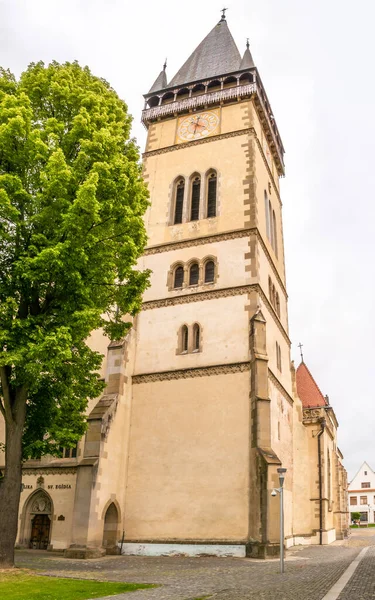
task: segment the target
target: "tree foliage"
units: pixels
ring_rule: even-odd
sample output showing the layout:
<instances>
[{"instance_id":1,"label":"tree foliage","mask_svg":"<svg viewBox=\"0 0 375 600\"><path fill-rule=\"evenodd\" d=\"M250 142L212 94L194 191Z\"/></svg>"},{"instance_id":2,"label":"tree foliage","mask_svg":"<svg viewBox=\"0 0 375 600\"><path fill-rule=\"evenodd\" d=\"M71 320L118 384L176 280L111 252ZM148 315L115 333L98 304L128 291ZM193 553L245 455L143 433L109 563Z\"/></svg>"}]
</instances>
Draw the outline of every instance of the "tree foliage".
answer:
<instances>
[{"instance_id":1,"label":"tree foliage","mask_svg":"<svg viewBox=\"0 0 375 600\"><path fill-rule=\"evenodd\" d=\"M148 204L146 188L141 177L138 150L133 139L129 139L131 120L127 107L106 81L93 76L88 68L82 68L76 63L45 65L41 62L29 66L18 82L8 70L0 69L0 409L8 426L15 417L17 390L25 390L26 411L23 434L23 458L36 457L48 452L55 453L58 445L73 445L83 434L85 427L84 413L88 398L96 397L102 388L97 372L103 358L86 344L90 332L101 327L111 339L121 339L131 326L128 315L135 315L140 308L142 294L148 284L148 273L136 269L136 262L147 242L142 217Z\"/></svg>"}]
</instances>

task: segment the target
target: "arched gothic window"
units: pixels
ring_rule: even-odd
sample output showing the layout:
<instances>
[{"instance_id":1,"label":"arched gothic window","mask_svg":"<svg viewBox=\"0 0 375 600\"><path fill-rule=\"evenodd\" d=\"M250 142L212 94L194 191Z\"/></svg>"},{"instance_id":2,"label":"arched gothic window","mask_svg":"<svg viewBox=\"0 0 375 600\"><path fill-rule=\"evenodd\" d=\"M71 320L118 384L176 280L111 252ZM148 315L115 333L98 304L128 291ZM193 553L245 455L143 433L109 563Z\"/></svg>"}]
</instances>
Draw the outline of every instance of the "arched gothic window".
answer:
<instances>
[{"instance_id":1,"label":"arched gothic window","mask_svg":"<svg viewBox=\"0 0 375 600\"><path fill-rule=\"evenodd\" d=\"M183 179L180 179L177 183L176 187L175 196L175 205L174 220L174 224L178 224L182 223L183 213L183 208L184 192L185 184Z\"/></svg>"},{"instance_id":2,"label":"arched gothic window","mask_svg":"<svg viewBox=\"0 0 375 600\"><path fill-rule=\"evenodd\" d=\"M217 177L216 173L211 173L208 178L207 202L207 218L216 217L217 192Z\"/></svg>"},{"instance_id":3,"label":"arched gothic window","mask_svg":"<svg viewBox=\"0 0 375 600\"><path fill-rule=\"evenodd\" d=\"M197 285L199 281L199 267L198 263L193 263L190 268L189 275L189 285Z\"/></svg>"},{"instance_id":4,"label":"arched gothic window","mask_svg":"<svg viewBox=\"0 0 375 600\"><path fill-rule=\"evenodd\" d=\"M280 317L280 304L279 295L277 291L276 294L276 312L279 317Z\"/></svg>"},{"instance_id":5,"label":"arched gothic window","mask_svg":"<svg viewBox=\"0 0 375 600\"><path fill-rule=\"evenodd\" d=\"M276 256L278 256L277 241L277 231L276 220L275 211L273 211L273 217L272 221L273 229L273 246Z\"/></svg>"},{"instance_id":6,"label":"arched gothic window","mask_svg":"<svg viewBox=\"0 0 375 600\"><path fill-rule=\"evenodd\" d=\"M265 210L266 222L266 233L267 237L271 242L271 237L270 218L270 203L268 199L267 193L268 192L264 191Z\"/></svg>"},{"instance_id":7,"label":"arched gothic window","mask_svg":"<svg viewBox=\"0 0 375 600\"><path fill-rule=\"evenodd\" d=\"M181 352L188 352L188 328L185 324L182 328L181 335Z\"/></svg>"},{"instance_id":8,"label":"arched gothic window","mask_svg":"<svg viewBox=\"0 0 375 600\"><path fill-rule=\"evenodd\" d=\"M214 261L211 260L207 261L205 265L204 276L204 282L207 283L214 282L215 272L215 266Z\"/></svg>"},{"instance_id":9,"label":"arched gothic window","mask_svg":"<svg viewBox=\"0 0 375 600\"><path fill-rule=\"evenodd\" d=\"M200 197L200 192L201 182L200 177L195 177L192 183L191 190L191 221L199 220Z\"/></svg>"},{"instance_id":10,"label":"arched gothic window","mask_svg":"<svg viewBox=\"0 0 375 600\"><path fill-rule=\"evenodd\" d=\"M184 274L184 269L182 266L178 266L175 270L174 275L174 288L180 288L183 286Z\"/></svg>"},{"instance_id":11,"label":"arched gothic window","mask_svg":"<svg viewBox=\"0 0 375 600\"><path fill-rule=\"evenodd\" d=\"M193 331L193 351L199 351L200 347L200 328L198 324L194 324Z\"/></svg>"}]
</instances>

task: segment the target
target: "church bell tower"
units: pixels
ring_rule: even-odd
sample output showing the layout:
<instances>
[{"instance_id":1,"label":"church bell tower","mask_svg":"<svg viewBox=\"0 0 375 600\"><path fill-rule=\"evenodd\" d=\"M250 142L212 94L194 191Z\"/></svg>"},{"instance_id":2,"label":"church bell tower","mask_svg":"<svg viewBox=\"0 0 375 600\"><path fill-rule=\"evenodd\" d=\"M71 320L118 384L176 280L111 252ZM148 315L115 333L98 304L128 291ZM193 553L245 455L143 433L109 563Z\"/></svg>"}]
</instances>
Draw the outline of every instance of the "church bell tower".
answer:
<instances>
[{"instance_id":1,"label":"church bell tower","mask_svg":"<svg viewBox=\"0 0 375 600\"><path fill-rule=\"evenodd\" d=\"M283 146L267 95L247 43L243 55L239 53L224 15L168 83L165 65L146 96L142 120L148 131L144 160L144 176L150 192L150 206L145 216L149 242L141 266L151 270L151 285L144 295L143 309L137 317L129 349L132 365L131 422L129 440L125 507L127 540L164 543L235 545L245 547L248 555L263 556L278 551L278 504L271 499L272 488L278 486L277 469L281 464L289 470L285 482L286 536L292 521L293 392L290 364L283 239L279 178L284 175Z\"/></svg>"}]
</instances>

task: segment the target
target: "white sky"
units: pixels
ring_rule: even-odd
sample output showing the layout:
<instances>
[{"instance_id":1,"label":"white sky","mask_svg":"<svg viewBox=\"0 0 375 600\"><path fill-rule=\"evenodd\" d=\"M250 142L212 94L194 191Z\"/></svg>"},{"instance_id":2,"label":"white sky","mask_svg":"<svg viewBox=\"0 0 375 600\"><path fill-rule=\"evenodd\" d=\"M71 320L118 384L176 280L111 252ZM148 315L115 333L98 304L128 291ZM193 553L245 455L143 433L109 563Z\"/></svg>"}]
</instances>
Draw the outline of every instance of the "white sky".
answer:
<instances>
[{"instance_id":1,"label":"white sky","mask_svg":"<svg viewBox=\"0 0 375 600\"><path fill-rule=\"evenodd\" d=\"M373 0L316 0L310 3L299 0L228 0L227 21L241 53L245 50L246 37L250 37L251 50L269 97L286 150L286 179L282 181L283 212L289 304L290 336L293 344L292 355L299 362L298 341L303 343L305 361L324 394L328 394L340 423L339 444L351 479L365 459L375 469L373 394L372 377L374 369L374 325L372 317L375 295L373 276L375 211L372 186L375 122L374 32L375 6ZM143 106L142 94L147 92L168 56L168 76L169 80L219 19L223 2L216 0L191 0L187 3L168 0L133 2L121 0L0 0L0 64L11 69L18 76L31 61L78 61L89 66L94 74L106 78L127 103L134 118L133 133L143 149L146 132L140 124L140 113Z\"/></svg>"}]
</instances>

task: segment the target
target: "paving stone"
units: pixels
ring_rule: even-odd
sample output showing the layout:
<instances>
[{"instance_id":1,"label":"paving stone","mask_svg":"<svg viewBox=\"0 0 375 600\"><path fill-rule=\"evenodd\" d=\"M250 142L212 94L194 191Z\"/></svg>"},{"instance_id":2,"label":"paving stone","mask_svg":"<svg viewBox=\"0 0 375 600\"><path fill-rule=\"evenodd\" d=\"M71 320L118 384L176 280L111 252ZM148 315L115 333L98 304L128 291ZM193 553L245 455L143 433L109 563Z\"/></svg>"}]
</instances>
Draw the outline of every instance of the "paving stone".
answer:
<instances>
[{"instance_id":1,"label":"paving stone","mask_svg":"<svg viewBox=\"0 0 375 600\"><path fill-rule=\"evenodd\" d=\"M279 574L279 560L266 561L236 558L203 557L199 558L173 557L108 556L100 559L86 560L65 559L62 555L32 551L17 551L17 566L36 569L45 574L57 576L159 584L158 588L138 591L131 594L124 594L108 597L109 600L192 600L208 595L214 600L321 600L358 554L363 546L375 544L375 532L358 532L346 541L327 546L297 547L287 552L284 575ZM368 552L342 594L352 585L358 586L348 595L341 595L339 600L374 600L375 571L371 571L375 549L375 545ZM360 587L357 579L360 574Z\"/></svg>"}]
</instances>

